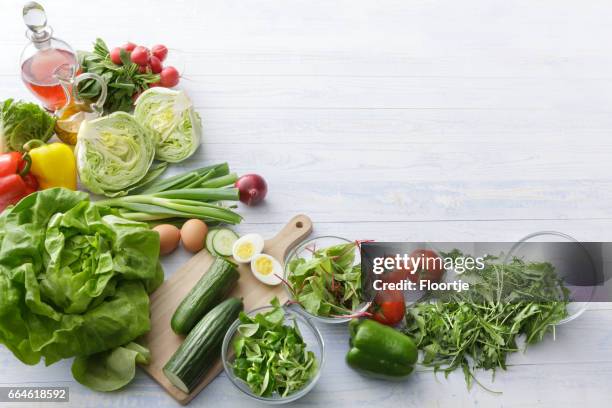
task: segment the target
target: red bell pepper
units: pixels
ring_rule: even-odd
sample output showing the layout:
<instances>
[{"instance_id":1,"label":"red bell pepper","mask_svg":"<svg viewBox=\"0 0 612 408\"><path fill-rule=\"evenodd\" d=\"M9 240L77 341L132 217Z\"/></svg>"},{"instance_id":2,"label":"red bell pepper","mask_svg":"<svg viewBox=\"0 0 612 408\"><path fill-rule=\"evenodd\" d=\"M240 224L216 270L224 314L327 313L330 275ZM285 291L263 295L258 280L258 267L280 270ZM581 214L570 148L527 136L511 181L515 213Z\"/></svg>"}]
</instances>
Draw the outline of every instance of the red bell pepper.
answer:
<instances>
[{"instance_id":1,"label":"red bell pepper","mask_svg":"<svg viewBox=\"0 0 612 408\"><path fill-rule=\"evenodd\" d=\"M23 156L17 152L12 152L0 155L0 212L10 205L15 204L25 197L38 189L38 183L35 177L29 173L30 161L28 156Z\"/></svg>"}]
</instances>

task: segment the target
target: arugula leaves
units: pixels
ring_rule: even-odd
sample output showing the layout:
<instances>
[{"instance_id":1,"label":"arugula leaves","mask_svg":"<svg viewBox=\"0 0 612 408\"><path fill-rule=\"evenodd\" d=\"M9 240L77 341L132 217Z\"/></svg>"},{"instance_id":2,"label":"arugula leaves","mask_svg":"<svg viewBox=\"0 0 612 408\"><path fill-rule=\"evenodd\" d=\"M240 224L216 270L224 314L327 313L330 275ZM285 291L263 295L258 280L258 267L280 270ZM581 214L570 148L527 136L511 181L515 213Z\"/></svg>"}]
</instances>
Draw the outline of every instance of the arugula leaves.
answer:
<instances>
[{"instance_id":1,"label":"arugula leaves","mask_svg":"<svg viewBox=\"0 0 612 408\"><path fill-rule=\"evenodd\" d=\"M526 346L541 341L547 333L554 329L554 325L567 316L566 306L569 300L569 292L557 276L552 265L546 262L527 262L517 258L506 264L499 263L496 257L485 257L485 267L482 271L467 273L461 277L471 281L470 291L445 294L434 302L420 303L407 310L405 333L413 337L418 347L424 351L422 364L448 374L458 368L462 369L469 389L475 380L474 369L482 368L494 370L498 368L506 369L506 359L508 354L519 350L517 339L524 338Z\"/></svg>"},{"instance_id":2,"label":"arugula leaves","mask_svg":"<svg viewBox=\"0 0 612 408\"><path fill-rule=\"evenodd\" d=\"M355 260L355 243L346 243L332 246L314 251L311 259L298 258L291 261L288 266L289 270L288 278L294 299L311 314L319 316L346 315L352 314L361 302L361 265L353 265Z\"/></svg>"},{"instance_id":3,"label":"arugula leaves","mask_svg":"<svg viewBox=\"0 0 612 408\"><path fill-rule=\"evenodd\" d=\"M284 325L285 313L276 297L270 302L274 308L270 311L265 313L259 313L254 317L250 317L242 311L239 318L242 323L238 328L239 334L233 342L233 346L236 356L233 365L233 369L236 376L245 381L254 393L260 396L269 397L276 393L283 397L287 396L301 389L317 373L318 365L314 352L308 350L295 321L290 325Z\"/></svg>"}]
</instances>

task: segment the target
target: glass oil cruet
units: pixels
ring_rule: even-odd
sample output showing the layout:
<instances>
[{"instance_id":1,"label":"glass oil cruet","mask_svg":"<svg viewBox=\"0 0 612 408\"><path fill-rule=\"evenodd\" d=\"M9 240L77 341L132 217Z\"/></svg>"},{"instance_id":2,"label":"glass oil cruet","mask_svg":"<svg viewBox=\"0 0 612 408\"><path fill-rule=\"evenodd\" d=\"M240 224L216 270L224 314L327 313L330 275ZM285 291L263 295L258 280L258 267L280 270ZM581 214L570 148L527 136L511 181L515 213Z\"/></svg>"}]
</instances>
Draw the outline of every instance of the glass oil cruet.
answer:
<instances>
[{"instance_id":1,"label":"glass oil cruet","mask_svg":"<svg viewBox=\"0 0 612 408\"><path fill-rule=\"evenodd\" d=\"M81 122L94 119L102 115L103 109L107 94L107 87L103 78L96 74L90 73L84 73L77 75L78 66L72 64L65 64L58 67L54 72L54 76L59 82L65 97L65 105L55 112L57 118L55 130L59 138L64 142L75 146ZM92 103L83 100L78 96L79 83L84 80L93 80L98 82L100 86L100 93L96 101Z\"/></svg>"},{"instance_id":2,"label":"glass oil cruet","mask_svg":"<svg viewBox=\"0 0 612 408\"><path fill-rule=\"evenodd\" d=\"M23 20L27 27L26 36L30 41L23 49L20 59L20 63L22 80L28 88L42 103L52 113L66 104L66 97L61 85L54 74L58 67L65 64L73 65L77 64L75 53L67 43L54 37L52 28L47 25L47 20L44 8L38 3L32 1L25 4L23 8Z\"/></svg>"}]
</instances>

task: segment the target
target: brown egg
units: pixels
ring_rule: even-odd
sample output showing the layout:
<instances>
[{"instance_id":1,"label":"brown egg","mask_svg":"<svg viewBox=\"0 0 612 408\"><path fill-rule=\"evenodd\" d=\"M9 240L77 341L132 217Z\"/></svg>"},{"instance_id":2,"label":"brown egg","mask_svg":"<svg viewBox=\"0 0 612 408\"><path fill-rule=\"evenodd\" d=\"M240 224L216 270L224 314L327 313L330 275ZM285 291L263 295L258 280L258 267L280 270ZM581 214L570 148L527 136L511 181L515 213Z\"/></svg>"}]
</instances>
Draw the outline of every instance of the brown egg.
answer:
<instances>
[{"instance_id":1,"label":"brown egg","mask_svg":"<svg viewBox=\"0 0 612 408\"><path fill-rule=\"evenodd\" d=\"M160 239L160 255L166 255L172 252L177 248L180 238L180 231L176 226L168 224L162 224L153 228L154 231L158 232Z\"/></svg>"},{"instance_id":2,"label":"brown egg","mask_svg":"<svg viewBox=\"0 0 612 408\"><path fill-rule=\"evenodd\" d=\"M191 219L183 224L180 232L181 236L181 241L184 247L189 251L194 253L202 250L205 244L205 240L208 230L207 225L202 221L198 219Z\"/></svg>"}]
</instances>

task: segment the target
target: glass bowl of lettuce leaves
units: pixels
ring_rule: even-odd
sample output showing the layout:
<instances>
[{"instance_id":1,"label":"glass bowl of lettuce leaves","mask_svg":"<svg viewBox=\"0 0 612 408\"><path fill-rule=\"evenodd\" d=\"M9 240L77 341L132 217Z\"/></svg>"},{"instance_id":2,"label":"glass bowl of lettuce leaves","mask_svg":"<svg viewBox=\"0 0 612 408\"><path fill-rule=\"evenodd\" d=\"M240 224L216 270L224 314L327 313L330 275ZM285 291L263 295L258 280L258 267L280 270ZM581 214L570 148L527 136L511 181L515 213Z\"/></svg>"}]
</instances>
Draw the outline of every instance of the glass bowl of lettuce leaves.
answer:
<instances>
[{"instance_id":1,"label":"glass bowl of lettuce leaves","mask_svg":"<svg viewBox=\"0 0 612 408\"><path fill-rule=\"evenodd\" d=\"M291 251L285 260L285 287L288 292L292 302L300 306L301 310L319 322L326 323L345 323L368 309L369 303L365 301L362 289L362 284L360 248L358 242L335 236L321 236L306 241Z\"/></svg>"},{"instance_id":2,"label":"glass bowl of lettuce leaves","mask_svg":"<svg viewBox=\"0 0 612 408\"><path fill-rule=\"evenodd\" d=\"M312 390L319 378L324 361L324 343L321 333L308 319L286 307L281 306L277 298L274 298L269 306L256 309L248 313L242 312L239 317L228 330L224 338L222 348L222 360L226 374L232 383L242 392L255 400L270 404L282 404L297 400Z\"/></svg>"}]
</instances>

